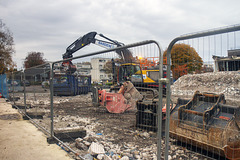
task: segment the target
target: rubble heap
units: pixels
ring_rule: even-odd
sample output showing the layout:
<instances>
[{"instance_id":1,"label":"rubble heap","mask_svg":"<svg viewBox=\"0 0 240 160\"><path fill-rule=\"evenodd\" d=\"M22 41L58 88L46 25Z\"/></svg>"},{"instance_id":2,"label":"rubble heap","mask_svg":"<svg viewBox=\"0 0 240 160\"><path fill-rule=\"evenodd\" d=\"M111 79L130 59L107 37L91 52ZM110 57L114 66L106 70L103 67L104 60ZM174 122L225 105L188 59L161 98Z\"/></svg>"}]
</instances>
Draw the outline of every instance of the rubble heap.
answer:
<instances>
[{"instance_id":1,"label":"rubble heap","mask_svg":"<svg viewBox=\"0 0 240 160\"><path fill-rule=\"evenodd\" d=\"M171 90L173 95L193 95L196 90L200 91L201 92L209 92L218 94L223 92L225 96L229 96L233 97L234 96L240 96L240 72L236 71L226 71L224 72L214 72L199 74L191 74L185 75L181 77L171 86Z\"/></svg>"}]
</instances>

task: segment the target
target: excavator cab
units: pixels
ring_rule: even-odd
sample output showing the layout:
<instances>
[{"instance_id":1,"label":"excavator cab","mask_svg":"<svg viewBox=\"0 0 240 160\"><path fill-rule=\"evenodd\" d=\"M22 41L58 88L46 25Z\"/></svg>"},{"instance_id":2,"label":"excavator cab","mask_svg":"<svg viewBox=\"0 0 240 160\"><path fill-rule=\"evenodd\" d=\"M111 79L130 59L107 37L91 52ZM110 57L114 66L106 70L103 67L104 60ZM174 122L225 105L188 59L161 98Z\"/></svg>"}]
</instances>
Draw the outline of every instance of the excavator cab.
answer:
<instances>
[{"instance_id":1,"label":"excavator cab","mask_svg":"<svg viewBox=\"0 0 240 160\"><path fill-rule=\"evenodd\" d=\"M121 84L125 82L126 81L131 81L133 83L141 83L143 82L143 78L141 69L139 65L134 63L123 63L125 64L121 64L119 68L118 77L118 82Z\"/></svg>"}]
</instances>

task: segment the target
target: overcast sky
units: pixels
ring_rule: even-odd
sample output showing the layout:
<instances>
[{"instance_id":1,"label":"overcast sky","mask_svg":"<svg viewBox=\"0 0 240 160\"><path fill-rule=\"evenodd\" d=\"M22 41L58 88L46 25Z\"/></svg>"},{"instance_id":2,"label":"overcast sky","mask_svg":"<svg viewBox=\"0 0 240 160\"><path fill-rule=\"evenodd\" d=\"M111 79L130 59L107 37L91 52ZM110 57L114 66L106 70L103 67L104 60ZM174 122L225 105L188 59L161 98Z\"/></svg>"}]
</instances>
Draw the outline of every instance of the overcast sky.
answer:
<instances>
[{"instance_id":1,"label":"overcast sky","mask_svg":"<svg viewBox=\"0 0 240 160\"><path fill-rule=\"evenodd\" d=\"M215 28L238 24L240 23L240 12L239 8L240 4L239 0L157 0L66 0L0 0L0 18L7 26L13 34L16 52L13 57L16 63L18 68L22 67L23 61L28 52L34 51L43 52L46 59L50 61L60 60L67 47L75 40L81 36L89 32L94 31L101 33L111 38L127 44L152 39L158 41L165 50L171 40L178 36L189 33ZM76 53L77 56L82 53Z\"/></svg>"}]
</instances>

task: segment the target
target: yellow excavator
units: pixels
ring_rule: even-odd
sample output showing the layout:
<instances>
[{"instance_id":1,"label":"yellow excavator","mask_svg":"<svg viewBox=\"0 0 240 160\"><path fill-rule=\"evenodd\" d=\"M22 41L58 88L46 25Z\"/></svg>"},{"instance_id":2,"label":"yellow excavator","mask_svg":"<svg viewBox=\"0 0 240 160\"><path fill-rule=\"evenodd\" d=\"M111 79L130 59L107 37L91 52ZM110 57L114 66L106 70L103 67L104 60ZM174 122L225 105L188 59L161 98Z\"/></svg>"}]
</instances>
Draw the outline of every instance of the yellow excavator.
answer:
<instances>
[{"instance_id":1,"label":"yellow excavator","mask_svg":"<svg viewBox=\"0 0 240 160\"><path fill-rule=\"evenodd\" d=\"M138 62L137 57L134 57L129 49L122 49L120 50L116 50L116 52L119 56L121 59L121 63L117 65L116 64L113 59L112 61L113 76L113 81L119 83L117 84L122 84L126 81L130 81L132 82L134 86L139 87L154 88L158 88L158 82L159 70L157 66L156 67L156 63L154 60L155 66L155 68L151 67L145 67L147 66ZM63 55L63 59L73 58L73 53L90 44L94 44L102 47L107 49L116 48L122 46L124 46L124 44L115 40L113 40L107 37L102 34L97 34L97 32L90 32L85 35L79 38L75 41L68 47L67 47L66 51ZM70 60L65 60L61 65L68 69L65 69L69 75L70 74L74 73L76 70L76 66L74 66ZM97 35L105 39L106 40L102 40L95 38ZM166 75L166 69L167 68L163 67L163 74Z\"/></svg>"}]
</instances>

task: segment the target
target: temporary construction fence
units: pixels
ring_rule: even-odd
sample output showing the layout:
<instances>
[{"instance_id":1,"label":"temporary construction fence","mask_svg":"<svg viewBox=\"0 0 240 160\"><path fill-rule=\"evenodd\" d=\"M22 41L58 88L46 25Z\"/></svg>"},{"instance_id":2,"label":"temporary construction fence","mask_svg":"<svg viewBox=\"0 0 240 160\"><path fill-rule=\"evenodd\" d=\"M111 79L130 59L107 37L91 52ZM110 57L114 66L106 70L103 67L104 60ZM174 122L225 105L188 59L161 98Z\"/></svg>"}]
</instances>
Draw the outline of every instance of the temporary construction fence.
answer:
<instances>
[{"instance_id":1,"label":"temporary construction fence","mask_svg":"<svg viewBox=\"0 0 240 160\"><path fill-rule=\"evenodd\" d=\"M168 83L167 86L166 102L167 106L166 110L165 145L164 157L167 159L171 157L178 159L184 157L173 155L178 151L169 149L169 145L176 143L188 149L183 151L186 153L185 159L191 159L198 158L202 159L206 157L214 159L240 159L239 133L239 98L240 94L239 90L240 44L240 25L217 29L181 36L174 39L169 45L167 52L167 78L170 79L170 68L173 72L174 78L178 78L172 86ZM177 142L168 137L178 140ZM171 101L173 104L171 109ZM200 155L196 156L197 152Z\"/></svg>"},{"instance_id":2,"label":"temporary construction fence","mask_svg":"<svg viewBox=\"0 0 240 160\"><path fill-rule=\"evenodd\" d=\"M145 157L145 159L153 159L157 157L157 140L161 140L155 132L148 133L140 127L136 128L138 122L136 122L136 113L139 117L140 112L135 105L137 99L135 95L140 92L142 94L139 100L150 101L154 100L157 103L163 103L159 99L162 95L162 86L158 85L159 77L163 77L163 68L161 60L162 50L156 41L151 40L133 44L74 57L66 60L62 60L26 69L20 72L14 72L7 75L8 81L16 81L16 86L19 86L20 90L14 90L8 94L14 99L14 106L18 107L23 114L46 133L49 135L49 141L59 140L57 141L65 150L73 152L79 157L85 160L87 156L96 156L104 153L104 156L113 157L121 157L125 156L132 157ZM78 92L79 87L75 88L71 86L74 83L80 83L80 87L84 83L80 77L85 73L91 74L92 87L96 89L91 93ZM109 88L112 84L113 79L115 79L114 83L123 85L124 81L131 81L137 85L135 90L130 86L125 94L121 93L109 93L110 91L117 92L121 88ZM114 104L114 98L120 98L124 101L121 104L129 106L119 113L111 113L107 106ZM73 74L66 74L66 72L61 72L66 68L62 66L63 62L69 60L77 66L77 71ZM63 88L67 86L73 94L69 94L63 95L68 92L64 88L64 93L60 96L56 89L61 84ZM119 54L127 51L131 51L131 61L125 62L123 55ZM108 97L104 103L100 103L99 101L103 102L99 96L100 92L103 96ZM73 75L77 80L77 82L69 82ZM98 148L101 152L92 151L92 148ZM158 89L160 92L161 96L158 96ZM92 101L99 103L93 105Z\"/></svg>"},{"instance_id":3,"label":"temporary construction fence","mask_svg":"<svg viewBox=\"0 0 240 160\"><path fill-rule=\"evenodd\" d=\"M233 26L225 28L177 37L171 42L166 53L164 55L158 43L151 40L86 54L65 60L61 60L27 69L23 71L6 74L8 84L13 89L9 89L9 97L15 106L29 119L49 135L49 141L57 140L59 145L68 152L73 153L82 159L101 158L101 157L119 159L125 156L130 159L234 159L238 158L238 124L239 74L236 70L239 65L238 56L240 26ZM91 75L91 83L93 90L89 93L80 92L79 86L83 86L85 78L81 79L84 74ZM77 66L75 74L62 74L62 70L66 68L61 64L69 60ZM123 63L122 53L126 50L131 51L133 60L132 62ZM113 81L117 84L125 86L125 95L120 88L109 88ZM132 90L132 86L123 82L130 80L134 82L136 90ZM64 93L60 97L56 87L61 88ZM114 110L110 106L119 106L123 110ZM181 49L173 48L179 45ZM111 91L120 93L109 93ZM213 69L217 71L212 73Z\"/></svg>"}]
</instances>

